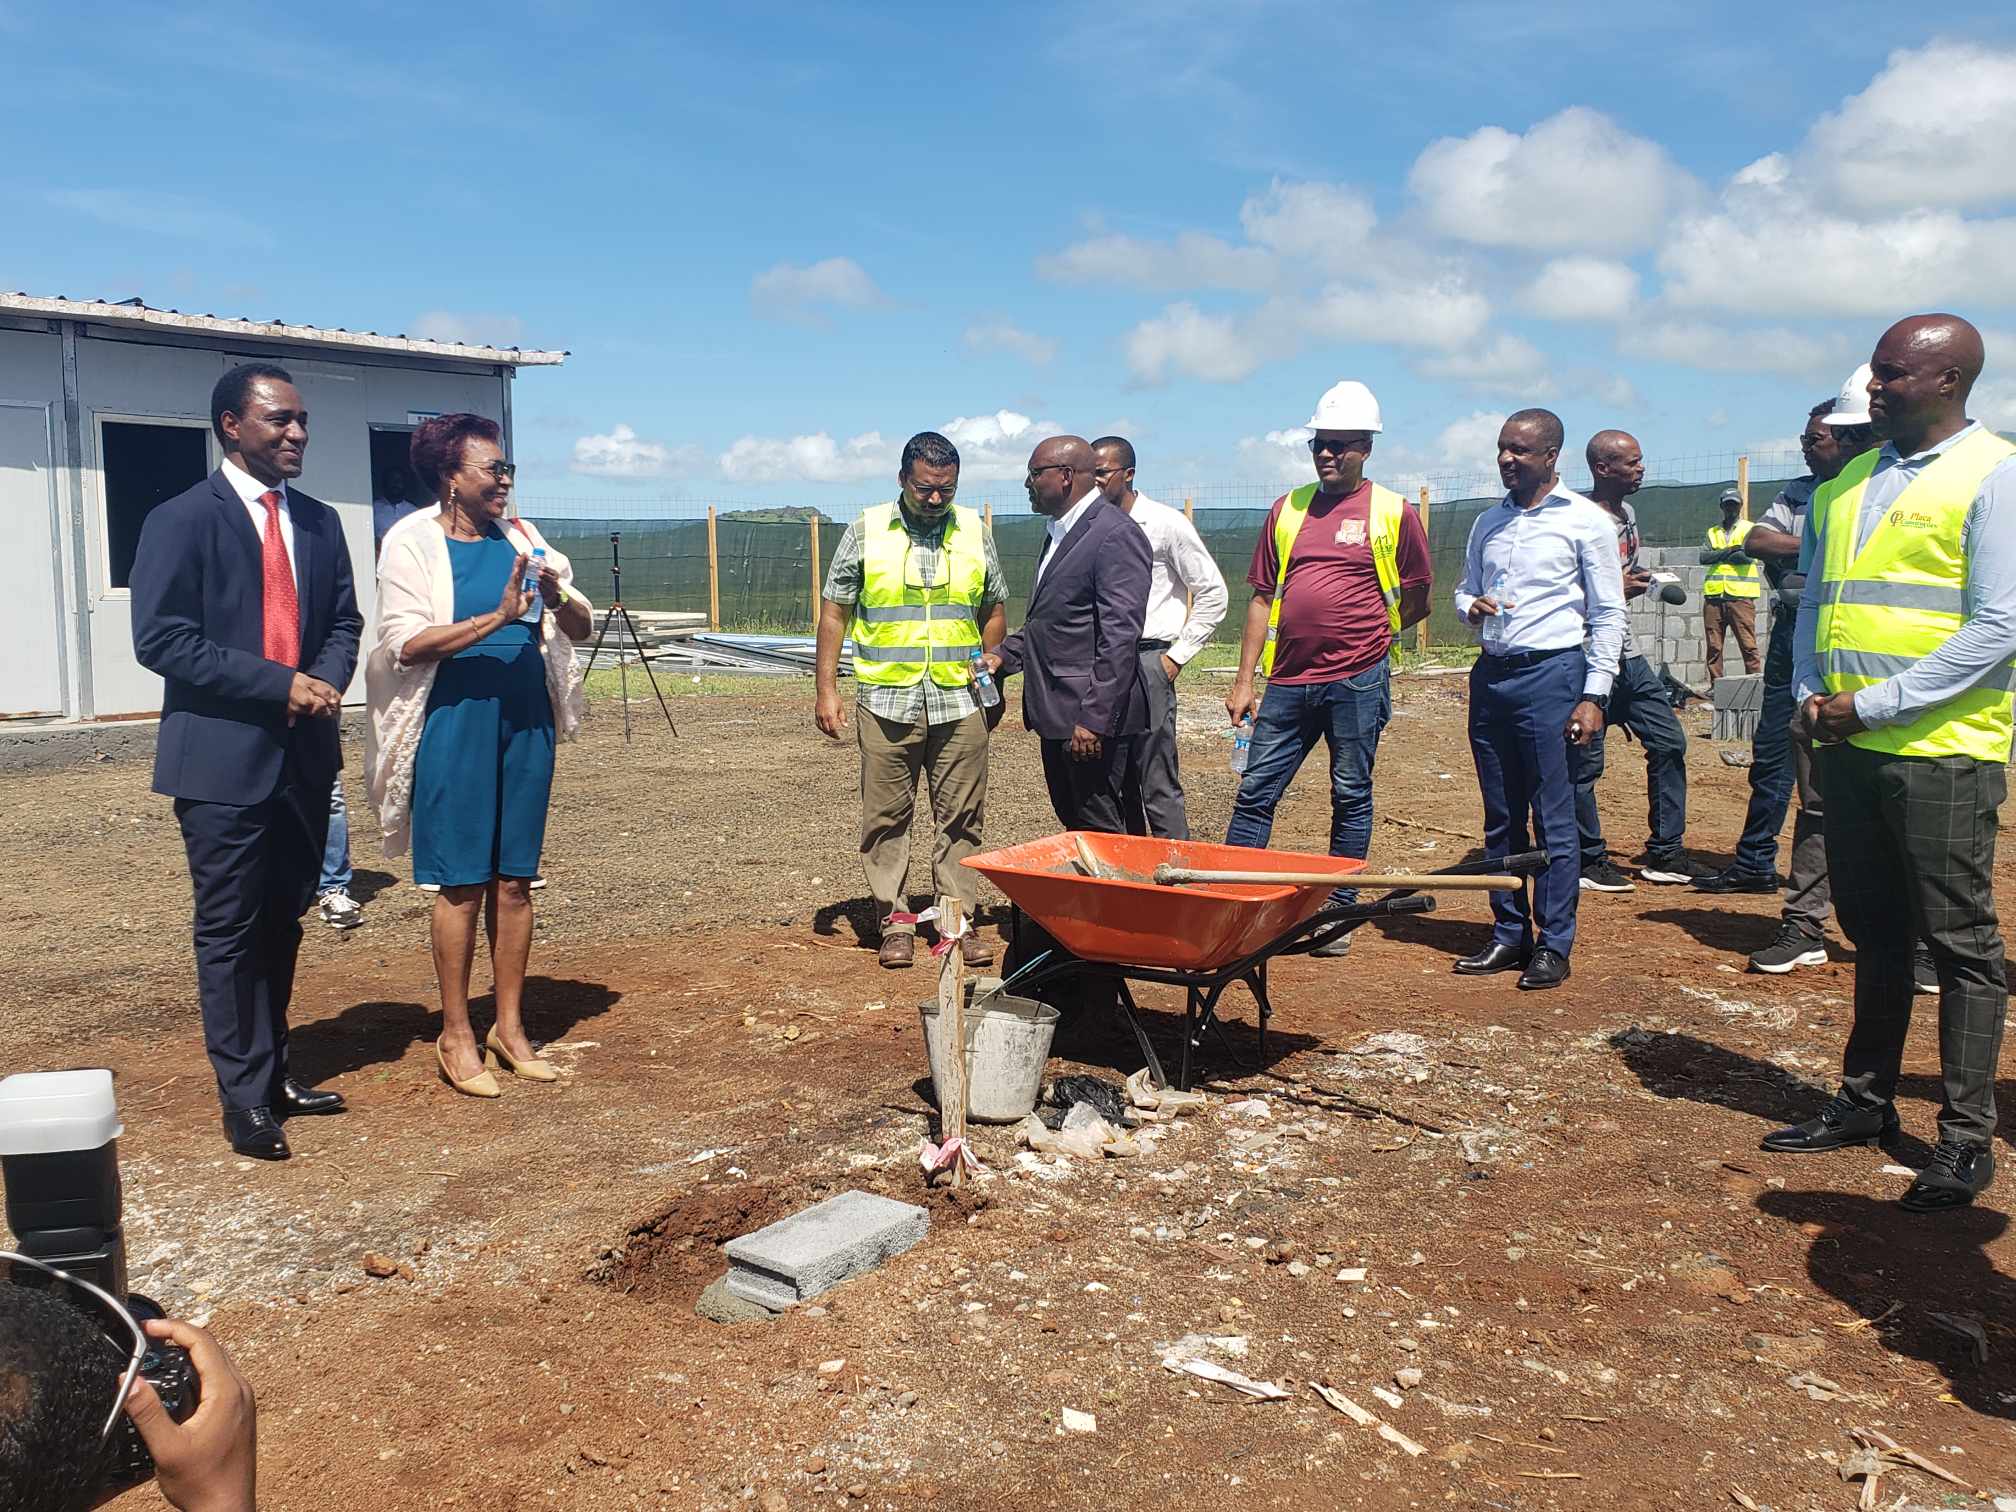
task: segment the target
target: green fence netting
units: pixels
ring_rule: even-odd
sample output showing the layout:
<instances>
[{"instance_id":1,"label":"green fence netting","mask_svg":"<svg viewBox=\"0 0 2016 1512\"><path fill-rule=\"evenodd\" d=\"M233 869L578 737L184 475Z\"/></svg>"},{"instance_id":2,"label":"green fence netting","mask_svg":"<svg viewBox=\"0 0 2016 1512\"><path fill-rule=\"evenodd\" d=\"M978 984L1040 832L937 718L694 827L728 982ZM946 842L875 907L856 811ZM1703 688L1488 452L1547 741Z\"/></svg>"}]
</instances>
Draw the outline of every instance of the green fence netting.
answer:
<instances>
[{"instance_id":1,"label":"green fence netting","mask_svg":"<svg viewBox=\"0 0 2016 1512\"><path fill-rule=\"evenodd\" d=\"M600 605L610 591L611 533L620 533L624 600L631 609L706 612L709 607L708 522L703 518L592 518L544 516L530 500L525 511L554 545L569 556L584 590ZM728 515L715 523L721 629L744 632L809 633L815 621L817 592L812 577L813 532L805 520L741 520ZM1475 517L1498 501L1495 497L1431 501L1429 537L1434 573L1430 640L1468 640L1449 599L1462 573L1465 546ZM1716 499L1729 482L1648 486L1633 498L1646 546L1686 546L1700 543L1708 526L1720 521ZM1266 508L1196 508L1194 522L1232 589L1232 606L1218 630L1219 641L1236 642L1243 620L1246 575ZM1045 521L1020 512L995 514L992 533L1010 587L1009 624L1019 624L1041 546ZM820 568L830 561L846 527L839 521L821 520L817 529ZM1759 514L1778 487L1775 481L1752 479L1753 514Z\"/></svg>"}]
</instances>

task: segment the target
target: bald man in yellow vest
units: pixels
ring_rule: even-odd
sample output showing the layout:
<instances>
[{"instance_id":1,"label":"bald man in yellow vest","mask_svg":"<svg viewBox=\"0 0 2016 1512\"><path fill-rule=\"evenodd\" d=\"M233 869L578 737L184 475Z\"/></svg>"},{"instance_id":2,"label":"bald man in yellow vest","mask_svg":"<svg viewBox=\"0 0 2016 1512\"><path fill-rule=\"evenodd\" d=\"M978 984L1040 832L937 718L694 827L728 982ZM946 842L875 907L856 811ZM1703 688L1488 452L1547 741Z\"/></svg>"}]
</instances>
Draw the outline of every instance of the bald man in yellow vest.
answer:
<instances>
[{"instance_id":1,"label":"bald man in yellow vest","mask_svg":"<svg viewBox=\"0 0 2016 1512\"><path fill-rule=\"evenodd\" d=\"M1810 568L1795 650L1796 734L1816 741L1815 768L1826 806L1826 848L1838 920L1857 950L1854 1023L1844 1052L1842 1087L1816 1118L1766 1136L1765 1149L1802 1153L1884 1141L1899 1132L1894 1097L1912 1004L1911 942L1914 931L1930 946L1940 985L1939 1043L1943 1085L1938 1145L1901 1200L1907 1211L1930 1212L1966 1205L1993 1180L1994 1085L2007 1007L2004 954L1992 887L1998 810L2005 796L2016 672L2016 447L1966 416L1967 399L1984 363L1980 333L1955 315L1921 315L1900 321L1884 334L1871 360L1869 416L1883 447L1861 453L1816 492L1808 519Z\"/></svg>"}]
</instances>

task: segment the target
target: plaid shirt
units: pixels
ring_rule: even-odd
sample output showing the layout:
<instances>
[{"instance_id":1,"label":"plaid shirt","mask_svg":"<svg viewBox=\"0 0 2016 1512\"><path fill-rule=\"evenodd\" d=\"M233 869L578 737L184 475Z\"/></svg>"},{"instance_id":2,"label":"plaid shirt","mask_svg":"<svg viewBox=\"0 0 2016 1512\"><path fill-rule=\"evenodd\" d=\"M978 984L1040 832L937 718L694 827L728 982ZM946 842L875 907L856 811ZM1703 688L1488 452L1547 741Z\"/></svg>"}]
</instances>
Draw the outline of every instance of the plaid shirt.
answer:
<instances>
[{"instance_id":1,"label":"plaid shirt","mask_svg":"<svg viewBox=\"0 0 2016 1512\"><path fill-rule=\"evenodd\" d=\"M915 724L921 707L928 725L955 723L978 711L979 703L968 686L941 688L927 675L917 683L903 687L873 686L857 682L859 706L885 720L908 725ZM829 601L851 607L859 601L865 576L865 551L862 539L863 519L850 523L833 556L821 594ZM905 529L913 549L938 555L951 512L933 526L916 522L900 503L888 527ZM983 526L982 538L985 573L980 612L1007 599L1006 584L991 535ZM932 563L935 581L947 570L942 562Z\"/></svg>"}]
</instances>

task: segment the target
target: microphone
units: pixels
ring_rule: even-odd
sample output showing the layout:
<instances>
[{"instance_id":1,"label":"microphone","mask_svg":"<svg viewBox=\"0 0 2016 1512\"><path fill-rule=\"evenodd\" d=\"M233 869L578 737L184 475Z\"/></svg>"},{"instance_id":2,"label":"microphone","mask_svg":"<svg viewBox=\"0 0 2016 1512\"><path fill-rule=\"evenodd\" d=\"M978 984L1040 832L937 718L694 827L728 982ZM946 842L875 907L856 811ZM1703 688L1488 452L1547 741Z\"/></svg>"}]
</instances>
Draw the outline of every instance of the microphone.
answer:
<instances>
[{"instance_id":1,"label":"microphone","mask_svg":"<svg viewBox=\"0 0 2016 1512\"><path fill-rule=\"evenodd\" d=\"M1684 587L1678 581L1658 585L1658 597L1662 603L1676 606L1685 604L1687 597Z\"/></svg>"}]
</instances>

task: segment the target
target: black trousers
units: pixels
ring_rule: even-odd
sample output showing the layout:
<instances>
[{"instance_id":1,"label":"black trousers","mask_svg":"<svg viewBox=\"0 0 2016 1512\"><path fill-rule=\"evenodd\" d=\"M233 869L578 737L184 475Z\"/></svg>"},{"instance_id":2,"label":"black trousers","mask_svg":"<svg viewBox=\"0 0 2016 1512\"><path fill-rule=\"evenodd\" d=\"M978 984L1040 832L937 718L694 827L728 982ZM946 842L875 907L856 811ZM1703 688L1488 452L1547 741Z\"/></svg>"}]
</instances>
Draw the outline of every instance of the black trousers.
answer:
<instances>
[{"instance_id":1,"label":"black trousers","mask_svg":"<svg viewBox=\"0 0 2016 1512\"><path fill-rule=\"evenodd\" d=\"M1190 835L1179 772L1175 689L1161 663L1167 645L1158 645L1143 650L1140 657L1151 722L1148 733L1131 738L1125 780L1129 832L1173 839L1189 839Z\"/></svg>"},{"instance_id":2,"label":"black trousers","mask_svg":"<svg viewBox=\"0 0 2016 1512\"><path fill-rule=\"evenodd\" d=\"M1930 946L1940 983L1939 1036L1944 1098L1939 1121L1940 1137L1986 1147L1996 1127L1994 1084L2007 1007L2003 941L1999 933L1992 876L2000 806L2006 794L2006 765L1967 758L1902 758L1845 743L1815 750L1815 765L1825 804L1825 846L1838 923L1856 949L1854 1021L1843 1059L1843 1087L1866 1105L1879 1106L1894 1096L1913 1003L1912 954L1914 934Z\"/></svg>"},{"instance_id":3,"label":"black trousers","mask_svg":"<svg viewBox=\"0 0 2016 1512\"><path fill-rule=\"evenodd\" d=\"M1126 778L1132 737L1105 737L1099 757L1083 761L1072 758L1068 740L1042 738L1041 747L1043 770L1055 813L1065 829L1121 834L1127 832Z\"/></svg>"},{"instance_id":4,"label":"black trousers","mask_svg":"<svg viewBox=\"0 0 2016 1512\"><path fill-rule=\"evenodd\" d=\"M185 843L194 895L194 944L206 1048L215 1072L222 1106L229 1111L272 1105L287 1068L287 1015L302 931L299 919L313 901L329 822L328 782L304 785L289 763L278 789L263 802L247 806L176 800L175 811Z\"/></svg>"}]
</instances>

